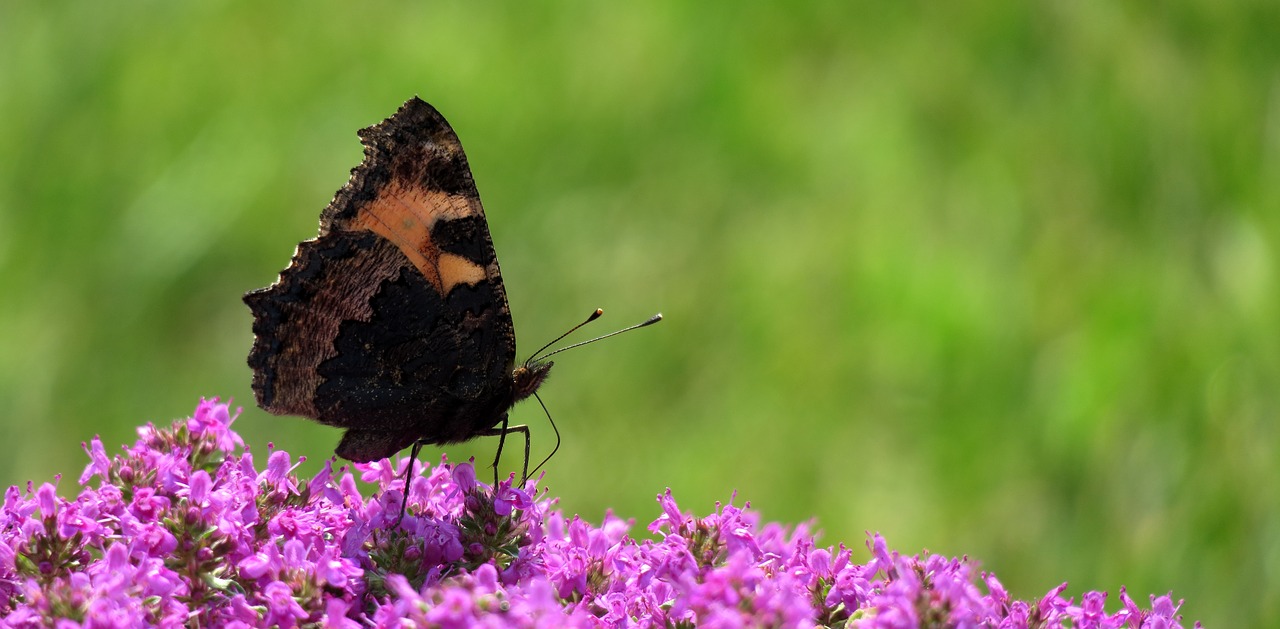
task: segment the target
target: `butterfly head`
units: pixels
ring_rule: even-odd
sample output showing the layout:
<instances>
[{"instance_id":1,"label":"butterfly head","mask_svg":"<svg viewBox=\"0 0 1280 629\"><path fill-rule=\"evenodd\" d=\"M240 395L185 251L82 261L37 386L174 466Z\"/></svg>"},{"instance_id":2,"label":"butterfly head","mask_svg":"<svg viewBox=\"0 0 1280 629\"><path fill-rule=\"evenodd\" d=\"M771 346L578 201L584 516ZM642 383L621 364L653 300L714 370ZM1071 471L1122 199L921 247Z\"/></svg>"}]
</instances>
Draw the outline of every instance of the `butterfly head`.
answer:
<instances>
[{"instance_id":1,"label":"butterfly head","mask_svg":"<svg viewBox=\"0 0 1280 629\"><path fill-rule=\"evenodd\" d=\"M517 402L531 396L540 386L547 377L554 363L550 361L530 361L514 369L512 375L513 381L514 401Z\"/></svg>"}]
</instances>

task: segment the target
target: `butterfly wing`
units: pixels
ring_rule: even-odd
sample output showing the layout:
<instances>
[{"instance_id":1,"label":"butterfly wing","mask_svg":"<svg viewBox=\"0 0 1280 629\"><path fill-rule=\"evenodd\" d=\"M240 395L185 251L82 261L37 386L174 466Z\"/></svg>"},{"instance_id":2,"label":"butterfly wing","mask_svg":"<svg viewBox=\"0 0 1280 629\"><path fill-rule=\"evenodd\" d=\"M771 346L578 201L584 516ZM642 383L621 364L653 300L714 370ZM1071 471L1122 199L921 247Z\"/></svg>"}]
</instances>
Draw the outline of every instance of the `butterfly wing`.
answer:
<instances>
[{"instance_id":1,"label":"butterfly wing","mask_svg":"<svg viewBox=\"0 0 1280 629\"><path fill-rule=\"evenodd\" d=\"M321 215L319 237L300 243L292 261L274 285L244 295L254 317L255 343L247 361L254 371L253 387L259 406L276 415L300 415L349 430L337 452L356 461L386 457L417 440L442 443L463 440L492 425L510 403L510 377L516 351L512 323L496 257L482 208L461 144L444 118L428 104L414 97L389 119L360 131L366 157Z\"/></svg>"}]
</instances>

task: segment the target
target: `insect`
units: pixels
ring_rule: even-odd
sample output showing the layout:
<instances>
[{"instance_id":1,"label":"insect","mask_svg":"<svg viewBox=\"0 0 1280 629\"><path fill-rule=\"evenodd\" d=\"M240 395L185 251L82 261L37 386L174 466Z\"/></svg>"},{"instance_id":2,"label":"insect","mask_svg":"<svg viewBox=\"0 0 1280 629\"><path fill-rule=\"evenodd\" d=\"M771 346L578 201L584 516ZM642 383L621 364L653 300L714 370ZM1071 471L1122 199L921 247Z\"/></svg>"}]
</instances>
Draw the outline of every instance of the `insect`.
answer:
<instances>
[{"instance_id":1,"label":"insect","mask_svg":"<svg viewBox=\"0 0 1280 629\"><path fill-rule=\"evenodd\" d=\"M542 351L601 314L600 310L517 366L513 324L492 240L465 154L453 129L433 107L415 96L385 121L359 131L365 158L321 214L318 237L299 243L291 263L271 286L249 292L243 297L253 314L254 343L248 358L257 405L274 415L300 415L345 431L336 449L337 456L357 462L376 461L413 446L404 495L421 446L460 443L483 435L500 437L493 466L495 479L506 435L521 432L525 438L524 480L528 477L529 429L509 422L508 409L536 393L554 363ZM600 338L659 322L661 314L646 321Z\"/></svg>"}]
</instances>

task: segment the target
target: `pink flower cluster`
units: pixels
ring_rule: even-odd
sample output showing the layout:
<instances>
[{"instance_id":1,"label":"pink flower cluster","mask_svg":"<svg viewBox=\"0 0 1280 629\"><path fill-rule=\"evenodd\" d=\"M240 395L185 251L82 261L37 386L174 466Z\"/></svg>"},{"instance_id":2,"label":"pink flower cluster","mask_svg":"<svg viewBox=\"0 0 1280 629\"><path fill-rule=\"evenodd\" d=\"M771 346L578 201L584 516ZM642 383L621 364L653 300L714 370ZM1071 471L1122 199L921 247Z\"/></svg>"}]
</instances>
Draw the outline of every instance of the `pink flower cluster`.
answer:
<instances>
[{"instance_id":1,"label":"pink flower cluster","mask_svg":"<svg viewBox=\"0 0 1280 629\"><path fill-rule=\"evenodd\" d=\"M860 564L848 547L819 547L805 527L761 526L752 512L729 503L702 519L681 512L669 491L657 498L663 513L648 527L653 539L631 538L631 523L607 513L599 526L554 510L552 500L504 480L494 489L478 482L471 464L435 466L411 478L407 514L399 520L405 460L352 466L372 493L366 497L351 471L335 476L331 461L310 481L297 478L289 454L272 450L261 472L235 432L227 404L202 400L193 417L164 429L144 425L135 444L112 458L97 438L84 447L90 459L75 500L58 497L52 484L7 489L0 519L0 625L18 627L224 626L229 627L356 627L412 625L447 627L1037 627L1180 628L1179 605L1168 596L1152 597L1150 608L1141 608L1121 589L1119 610L1107 613L1105 592L1085 592L1078 604L1063 595L1065 583L1034 602L1013 600L992 574L976 574L968 560L893 553L878 534L869 539L870 559Z\"/></svg>"}]
</instances>

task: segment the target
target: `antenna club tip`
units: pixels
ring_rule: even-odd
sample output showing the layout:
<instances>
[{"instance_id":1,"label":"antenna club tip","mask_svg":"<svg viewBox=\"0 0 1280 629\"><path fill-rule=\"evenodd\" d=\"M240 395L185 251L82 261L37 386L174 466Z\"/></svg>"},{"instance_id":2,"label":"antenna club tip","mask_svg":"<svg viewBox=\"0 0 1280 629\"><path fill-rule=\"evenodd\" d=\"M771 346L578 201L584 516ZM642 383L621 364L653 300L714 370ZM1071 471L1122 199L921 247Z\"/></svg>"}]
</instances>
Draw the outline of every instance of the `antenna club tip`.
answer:
<instances>
[{"instance_id":1,"label":"antenna club tip","mask_svg":"<svg viewBox=\"0 0 1280 629\"><path fill-rule=\"evenodd\" d=\"M604 312L602 308L597 308L595 311L594 316L597 317L602 316Z\"/></svg>"}]
</instances>

